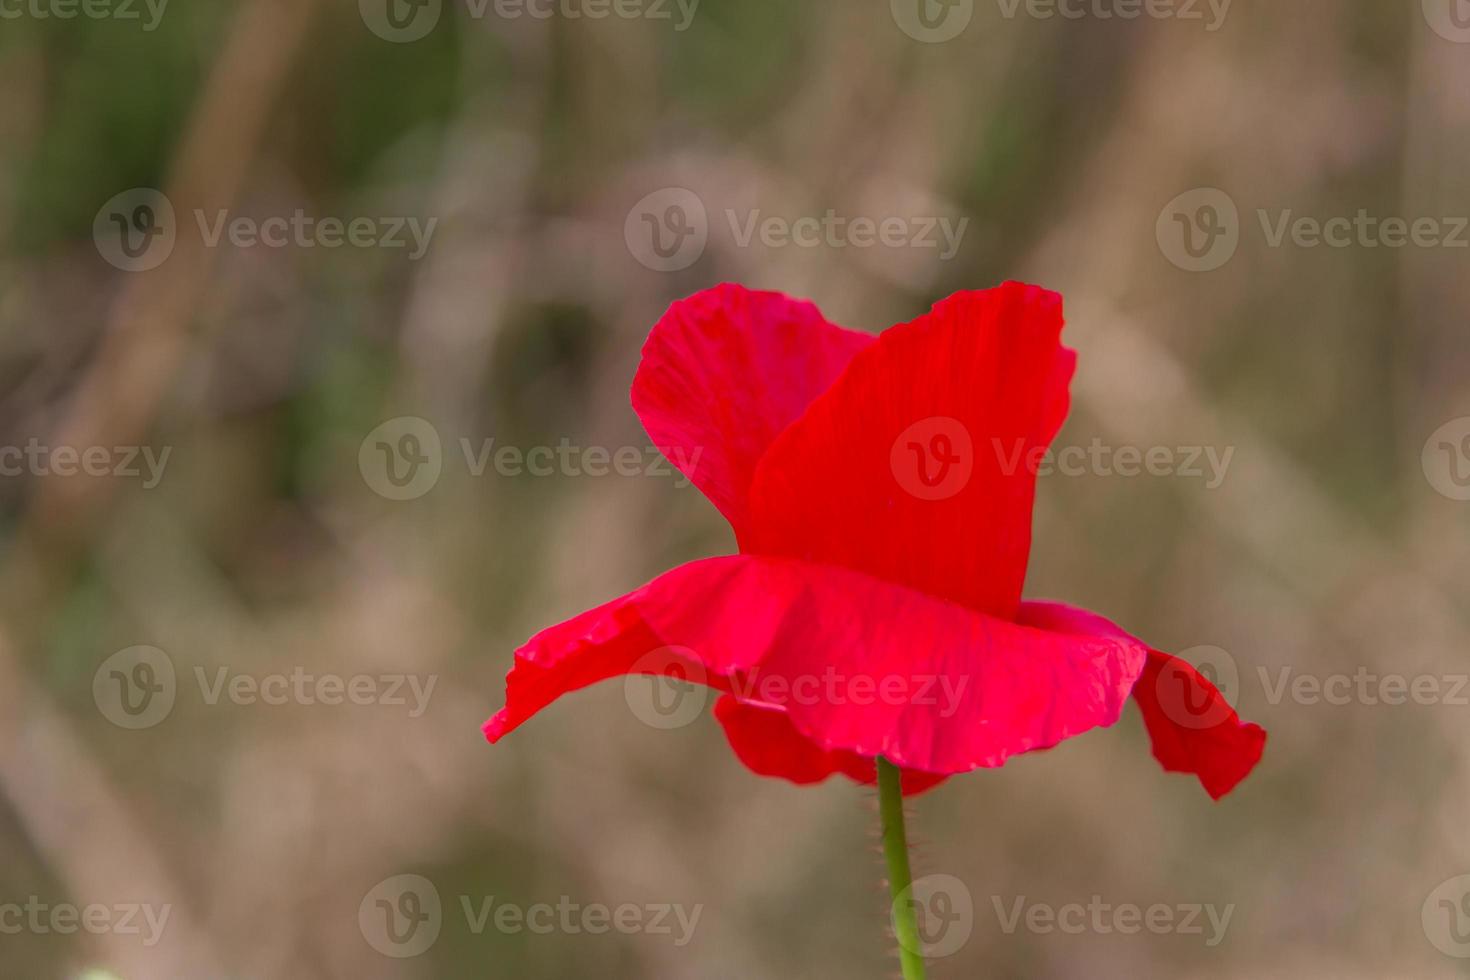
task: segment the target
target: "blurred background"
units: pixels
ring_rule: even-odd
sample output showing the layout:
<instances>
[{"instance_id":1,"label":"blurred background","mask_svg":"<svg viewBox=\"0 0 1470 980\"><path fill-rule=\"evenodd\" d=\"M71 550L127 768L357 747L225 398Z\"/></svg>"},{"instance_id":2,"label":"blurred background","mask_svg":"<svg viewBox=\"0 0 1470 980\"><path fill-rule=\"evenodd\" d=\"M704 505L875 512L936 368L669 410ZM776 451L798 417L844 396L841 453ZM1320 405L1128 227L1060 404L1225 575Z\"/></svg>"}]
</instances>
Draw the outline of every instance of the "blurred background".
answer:
<instances>
[{"instance_id":1,"label":"blurred background","mask_svg":"<svg viewBox=\"0 0 1470 980\"><path fill-rule=\"evenodd\" d=\"M1470 11L1464 3L997 0L825 2L606 0L245 0L235 3L3 0L0 15L0 976L22 978L845 978L895 975L872 789L837 780L806 789L748 774L705 709L673 726L647 711L651 682L612 682L569 697L493 749L478 728L500 705L513 649L530 635L691 558L734 550L715 508L654 459L627 398L642 339L670 301L726 279L812 298L832 320L875 333L954 291L1021 277L1063 292L1080 367L1060 447L1160 450L1159 472L1063 461L1040 479L1028 594L1083 604L1207 668L1271 738L1262 767L1223 803L1153 763L1139 719L947 784L910 805L916 870L948 890L930 966L932 977L1430 978L1464 975L1470 953L1470 625L1464 613L1470 557L1470 268ZM1168 926L1127 930L1118 909L1168 909Z\"/></svg>"}]
</instances>

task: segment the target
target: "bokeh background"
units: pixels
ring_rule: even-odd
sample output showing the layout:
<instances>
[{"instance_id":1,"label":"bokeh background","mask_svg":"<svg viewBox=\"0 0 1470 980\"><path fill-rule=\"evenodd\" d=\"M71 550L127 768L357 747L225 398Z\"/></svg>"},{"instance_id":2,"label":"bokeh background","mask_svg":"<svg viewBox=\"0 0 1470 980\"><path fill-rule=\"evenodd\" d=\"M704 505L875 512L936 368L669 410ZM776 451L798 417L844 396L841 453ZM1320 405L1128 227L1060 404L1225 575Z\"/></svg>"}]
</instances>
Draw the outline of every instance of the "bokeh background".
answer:
<instances>
[{"instance_id":1,"label":"bokeh background","mask_svg":"<svg viewBox=\"0 0 1470 980\"><path fill-rule=\"evenodd\" d=\"M712 718L667 731L644 722L636 689L612 682L569 698L493 749L478 727L500 704L513 648L540 628L621 593L679 561L733 549L729 529L698 493L667 474L476 473L462 447L648 447L626 394L646 332L672 300L725 279L813 298L833 320L871 332L912 317L949 292L1021 277L1063 291L1080 368L1060 444L1233 450L1224 480L1090 471L1041 478L1028 592L1100 609L1159 646L1207 663L1272 736L1262 768L1222 804L1154 764L1135 711L1116 727L948 784L911 805L917 872L958 878L975 907L960 949L930 964L933 977L1431 978L1464 975L1470 919L1470 724L1465 604L1470 554L1469 236L1470 12L1459 0L1149 6L1090 0L1076 19L1008 0L811 2L705 0L692 10L653 1L594 19L595 0L565 0L546 18L504 5L279 0L74 8L30 0L0 21L0 445L106 449L110 475L65 476L61 457L0 477L0 907L105 907L104 929L70 932L0 916L0 976L22 978L840 978L894 975L872 790L837 781L805 790L750 775L732 758ZM1089 903L1233 908L1226 933L1004 930L995 907ZM463 905L698 906L693 935L474 927L462 909ZM209 698L199 677L410 677L433 686L426 708ZM274 216L435 222L429 248L208 240L194 215L258 223ZM957 248L741 240L752 215L789 220L832 213L847 218L968 221ZM413 956L386 956L370 922L401 874L426 879L443 901L437 940ZM1358 232L1342 247L1268 234L1284 214L1321 220L1358 213L1433 224L1399 248ZM386 484L371 432L421 418L441 441L430 486ZM1275 685L1366 674L1437 682L1431 703L1390 704L1357 692L1335 705ZM143 681L173 670L172 701L148 718L119 713L113 671ZM157 943L121 927L126 904L170 912ZM156 482L119 472L126 448L170 454ZM652 229L681 234L673 254L653 252Z\"/></svg>"}]
</instances>

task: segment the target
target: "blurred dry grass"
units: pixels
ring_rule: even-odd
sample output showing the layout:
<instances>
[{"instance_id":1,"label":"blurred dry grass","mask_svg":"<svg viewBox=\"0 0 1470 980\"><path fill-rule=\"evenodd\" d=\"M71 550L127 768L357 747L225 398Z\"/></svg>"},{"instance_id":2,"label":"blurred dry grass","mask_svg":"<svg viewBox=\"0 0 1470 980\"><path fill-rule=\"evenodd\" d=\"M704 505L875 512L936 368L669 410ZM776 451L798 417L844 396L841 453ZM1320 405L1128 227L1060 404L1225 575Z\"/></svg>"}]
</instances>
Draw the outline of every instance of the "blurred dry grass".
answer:
<instances>
[{"instance_id":1,"label":"blurred dry grass","mask_svg":"<svg viewBox=\"0 0 1470 980\"><path fill-rule=\"evenodd\" d=\"M156 33L107 22L0 22L0 329L0 444L173 446L167 480L145 492L133 480L0 479L5 545L0 656L0 901L170 903L174 918L156 948L125 935L0 934L0 975L68 978L93 965L133 978L524 977L845 977L891 973L869 791L838 783L801 790L746 774L709 721L667 734L640 724L615 684L574 696L494 750L479 739L514 647L537 628L620 593L675 562L733 546L714 509L667 478L475 477L453 462L459 437L518 445L644 446L626 396L642 337L669 300L725 279L812 297L834 320L872 331L912 316L946 292L1020 276L1063 291L1081 364L1064 444L1235 446L1227 482L1093 476L1042 480L1029 593L1097 607L1166 649L1223 646L1240 663L1242 713L1273 733L1264 767L1224 804L1155 769L1137 721L956 781L915 804L920 871L956 874L976 895L978 926L962 952L932 965L935 977L1450 977L1464 971L1427 941L1420 907L1436 884L1470 870L1467 707L1271 704L1255 672L1465 674L1467 505L1434 492L1418 462L1430 432L1470 410L1466 254L1448 249L1271 249L1250 229L1255 213L1469 215L1470 50L1429 30L1416 5L1236 3L1218 33L1184 21L1008 20L983 3L960 39L920 45L898 29L884 4L703 4L687 32L653 21L449 17L424 41L391 45L365 30L354 4L250 0L235 7L172 9ZM133 186L164 187L179 210L438 217L433 249L419 263L385 250L205 249L189 236L158 271L124 274L99 259L89 228L102 201ZM723 232L687 271L657 274L629 255L622 228L634 201L670 185L694 190L719 226L724 213L970 216L964 248L950 263L921 250L739 247ZM385 959L360 934L358 903L383 878L425 874L446 898L703 905L693 942L679 949L662 936L473 934L452 916L433 951L417 959ZM121 731L92 702L93 672L110 654L143 643L166 650L185 679L194 671L432 674L431 708L210 705L190 695L156 728ZM1235 904L1226 941L1207 949L1197 936L1003 934L989 901L1085 902L1095 894L1113 902ZM1169 199L1203 184L1228 190L1248 227L1235 259L1208 275L1180 272L1159 253L1154 222ZM358 475L358 444L381 420L403 414L429 418L446 441L446 470L431 494L386 502Z\"/></svg>"}]
</instances>

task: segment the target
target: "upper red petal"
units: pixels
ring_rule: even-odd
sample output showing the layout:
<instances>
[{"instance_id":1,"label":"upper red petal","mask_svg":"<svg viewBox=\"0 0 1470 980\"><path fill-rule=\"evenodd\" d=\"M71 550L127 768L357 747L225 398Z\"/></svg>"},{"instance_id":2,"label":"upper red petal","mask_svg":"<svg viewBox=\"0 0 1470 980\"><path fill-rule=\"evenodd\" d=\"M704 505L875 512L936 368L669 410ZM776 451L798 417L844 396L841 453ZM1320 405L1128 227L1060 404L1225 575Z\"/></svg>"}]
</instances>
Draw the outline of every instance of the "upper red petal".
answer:
<instances>
[{"instance_id":1,"label":"upper red petal","mask_svg":"<svg viewBox=\"0 0 1470 980\"><path fill-rule=\"evenodd\" d=\"M743 538L748 522L748 493L757 463L777 434L802 413L811 401L827 388L857 352L872 343L875 337L829 324L813 304L773 292L754 291L727 283L674 303L650 333L632 389L632 404L652 439L714 504Z\"/></svg>"},{"instance_id":2,"label":"upper red petal","mask_svg":"<svg viewBox=\"0 0 1470 980\"><path fill-rule=\"evenodd\" d=\"M628 671L662 671L671 665L750 704L785 712L794 728L822 750L841 750L869 759L882 755L902 768L942 774L1000 765L1008 758L1114 722L1143 665L1147 650L1129 638L1047 631L1020 625L865 574L786 559L735 556L695 562L673 570L633 593L538 635L519 651L507 683L507 707L485 727L495 741L561 693ZM662 647L675 651L639 666L640 658Z\"/></svg>"},{"instance_id":3,"label":"upper red petal","mask_svg":"<svg viewBox=\"0 0 1470 980\"><path fill-rule=\"evenodd\" d=\"M1037 287L1008 283L993 290L954 294L918 320L891 328L854 357L837 381L776 439L757 468L751 499L753 534L742 540L743 550L845 566L1009 619L1019 604L1029 553L1037 452L1047 446L1066 416L1074 353L1061 346L1062 298Z\"/></svg>"},{"instance_id":4,"label":"upper red petal","mask_svg":"<svg viewBox=\"0 0 1470 980\"><path fill-rule=\"evenodd\" d=\"M1267 734L1259 725L1243 722L1216 686L1183 660L1150 648L1146 665L1132 693L1142 712L1155 756L1167 771L1195 774L1211 797L1217 800L1229 792L1251 772L1262 757ZM1021 620L1043 628L1092 635L1132 638L1112 622L1094 614L1056 603L1024 602L1020 615Z\"/></svg>"}]
</instances>

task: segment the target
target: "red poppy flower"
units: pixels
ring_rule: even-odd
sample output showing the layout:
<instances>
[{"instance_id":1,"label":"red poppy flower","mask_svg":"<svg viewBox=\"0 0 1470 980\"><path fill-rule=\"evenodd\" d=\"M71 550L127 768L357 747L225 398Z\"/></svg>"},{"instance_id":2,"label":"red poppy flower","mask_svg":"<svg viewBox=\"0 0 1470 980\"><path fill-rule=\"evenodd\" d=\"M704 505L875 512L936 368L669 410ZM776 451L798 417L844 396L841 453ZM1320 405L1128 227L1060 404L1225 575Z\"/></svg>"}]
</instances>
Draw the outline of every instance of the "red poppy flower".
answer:
<instances>
[{"instance_id":1,"label":"red poppy flower","mask_svg":"<svg viewBox=\"0 0 1470 980\"><path fill-rule=\"evenodd\" d=\"M736 533L740 554L684 564L621 598L539 633L516 653L504 708L484 728L493 743L564 693L627 673L669 673L700 680L723 693L714 711L740 761L757 773L810 784L838 772L871 784L879 755L903 770L905 793L921 792L953 774L1002 765L1007 759L1116 722L1130 693L1138 703L1157 758L1169 771L1194 773L1216 799L1246 776L1262 755L1265 731L1241 721L1214 685L1185 662L1151 648L1094 613L1020 598L1029 554L1037 454L1048 446L1068 414L1075 353L1061 345L1062 303L1057 293L1011 282L996 289L953 294L924 316L874 337L829 324L812 304L726 284L677 302L652 330L632 390L632 403L651 437L726 517Z\"/></svg>"}]
</instances>

